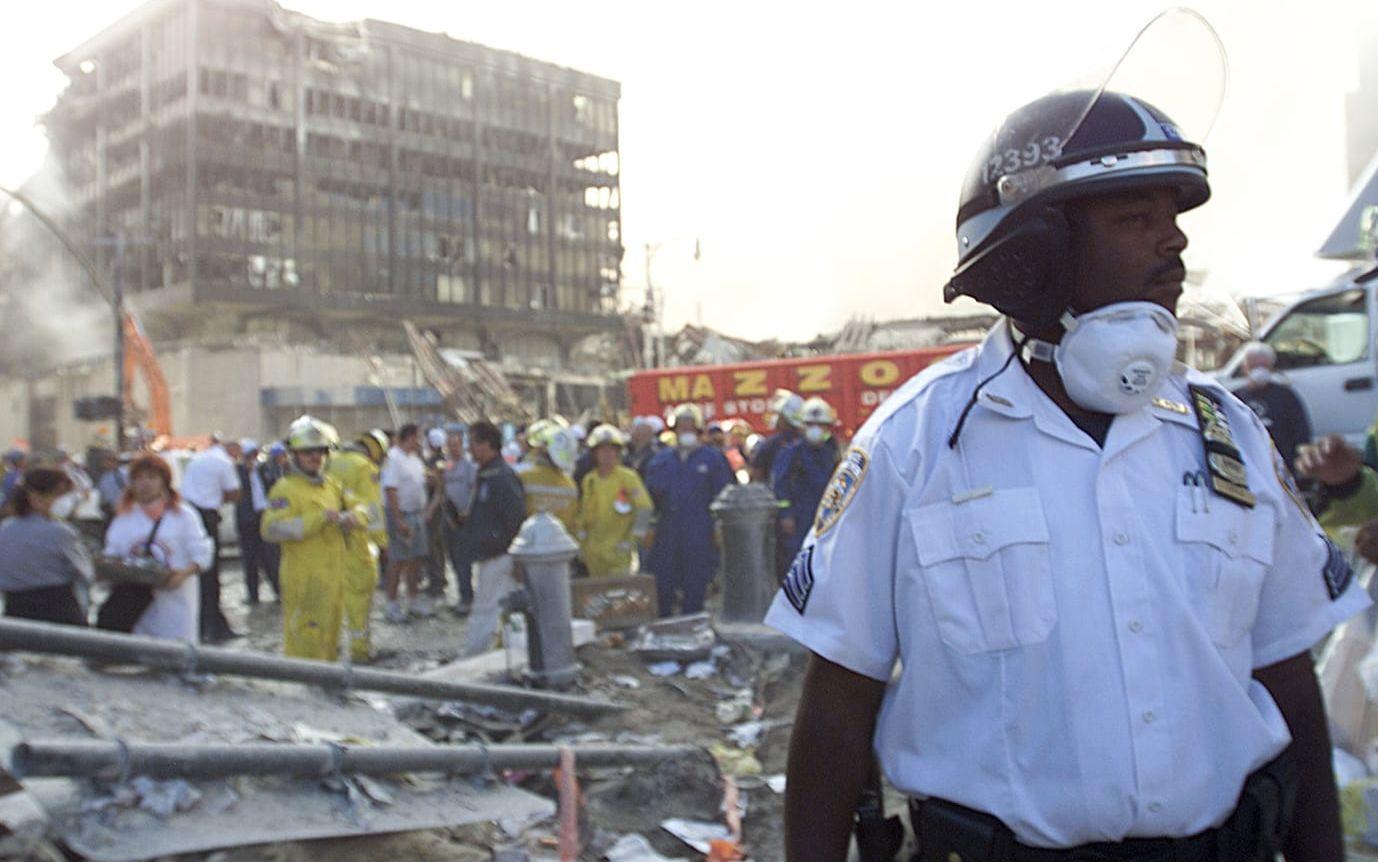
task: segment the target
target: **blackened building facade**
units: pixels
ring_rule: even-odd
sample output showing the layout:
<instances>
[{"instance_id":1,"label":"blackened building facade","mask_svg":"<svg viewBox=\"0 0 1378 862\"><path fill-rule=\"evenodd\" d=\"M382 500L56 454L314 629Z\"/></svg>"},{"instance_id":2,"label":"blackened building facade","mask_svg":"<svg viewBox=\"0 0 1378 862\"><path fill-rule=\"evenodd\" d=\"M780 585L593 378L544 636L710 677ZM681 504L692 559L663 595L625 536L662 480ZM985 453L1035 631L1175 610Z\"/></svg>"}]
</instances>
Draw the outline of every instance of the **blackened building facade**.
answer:
<instances>
[{"instance_id":1,"label":"blackened building facade","mask_svg":"<svg viewBox=\"0 0 1378 862\"><path fill-rule=\"evenodd\" d=\"M505 52L380 21L332 25L283 9L271 0L153 0L56 61L70 82L45 120L55 158L74 197L70 220L88 240L120 234L126 239L124 288L156 340L265 333L321 342L348 331L356 342L401 344L400 319L406 317L434 331L447 344L501 359L537 341L534 352L564 356L584 336L618 330L617 297L621 257L617 82Z\"/></svg>"}]
</instances>

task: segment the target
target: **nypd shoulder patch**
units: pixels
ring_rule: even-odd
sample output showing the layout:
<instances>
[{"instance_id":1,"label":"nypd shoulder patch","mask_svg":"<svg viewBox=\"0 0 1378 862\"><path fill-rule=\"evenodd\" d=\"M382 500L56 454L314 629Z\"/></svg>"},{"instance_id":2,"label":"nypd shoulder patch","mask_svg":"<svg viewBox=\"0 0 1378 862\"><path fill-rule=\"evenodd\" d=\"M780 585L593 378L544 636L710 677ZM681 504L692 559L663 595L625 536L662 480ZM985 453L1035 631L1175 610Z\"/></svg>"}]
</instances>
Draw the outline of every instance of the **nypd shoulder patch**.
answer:
<instances>
[{"instance_id":1,"label":"nypd shoulder patch","mask_svg":"<svg viewBox=\"0 0 1378 862\"><path fill-rule=\"evenodd\" d=\"M815 520L814 527L815 534L820 536L837 522L855 497L866 474L871 460L869 454L859 447L851 447L838 463L831 480L820 501Z\"/></svg>"},{"instance_id":2,"label":"nypd shoulder patch","mask_svg":"<svg viewBox=\"0 0 1378 862\"><path fill-rule=\"evenodd\" d=\"M1286 494L1306 520L1314 526L1316 521L1306 504L1304 498L1292 472L1281 454L1274 445L1272 449L1272 454L1275 476Z\"/></svg>"},{"instance_id":3,"label":"nypd shoulder patch","mask_svg":"<svg viewBox=\"0 0 1378 862\"><path fill-rule=\"evenodd\" d=\"M815 547L811 545L800 551L794 560L782 585L782 591L786 599L800 614L804 613L814 582L812 562Z\"/></svg>"},{"instance_id":4,"label":"nypd shoulder patch","mask_svg":"<svg viewBox=\"0 0 1378 862\"><path fill-rule=\"evenodd\" d=\"M1348 587L1353 577L1353 570L1345 555L1330 538L1322 534L1327 550L1327 558L1323 572L1325 584L1329 598L1333 601L1338 599Z\"/></svg>"}]
</instances>

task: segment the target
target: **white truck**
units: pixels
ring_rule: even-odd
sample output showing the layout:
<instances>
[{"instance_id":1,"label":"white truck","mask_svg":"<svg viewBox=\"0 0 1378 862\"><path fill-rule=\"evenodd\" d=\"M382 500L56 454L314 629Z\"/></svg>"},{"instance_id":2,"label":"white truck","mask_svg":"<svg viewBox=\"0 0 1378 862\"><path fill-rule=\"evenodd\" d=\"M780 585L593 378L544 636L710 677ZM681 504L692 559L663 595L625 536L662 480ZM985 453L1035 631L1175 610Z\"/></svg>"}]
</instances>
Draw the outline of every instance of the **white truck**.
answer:
<instances>
[{"instance_id":1,"label":"white truck","mask_svg":"<svg viewBox=\"0 0 1378 862\"><path fill-rule=\"evenodd\" d=\"M1378 283L1378 267L1355 271L1328 287L1311 292L1279 311L1262 327L1257 339L1271 346L1277 354L1276 370L1283 374L1305 404L1315 437L1338 433L1361 448L1367 431L1378 418ZM1243 384L1242 351L1238 351L1217 374L1223 383L1233 389Z\"/></svg>"}]
</instances>

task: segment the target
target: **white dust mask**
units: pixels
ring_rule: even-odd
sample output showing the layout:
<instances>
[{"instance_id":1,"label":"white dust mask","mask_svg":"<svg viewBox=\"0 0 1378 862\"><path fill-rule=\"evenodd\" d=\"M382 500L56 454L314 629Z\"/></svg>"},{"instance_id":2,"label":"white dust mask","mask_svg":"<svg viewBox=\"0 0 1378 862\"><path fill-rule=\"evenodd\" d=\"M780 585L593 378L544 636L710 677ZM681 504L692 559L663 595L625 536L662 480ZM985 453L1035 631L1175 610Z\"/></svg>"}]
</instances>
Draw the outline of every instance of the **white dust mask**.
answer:
<instances>
[{"instance_id":1,"label":"white dust mask","mask_svg":"<svg viewBox=\"0 0 1378 862\"><path fill-rule=\"evenodd\" d=\"M683 448L692 448L698 445L698 434L691 432L681 432L677 437L679 446Z\"/></svg>"},{"instance_id":2,"label":"white dust mask","mask_svg":"<svg viewBox=\"0 0 1378 862\"><path fill-rule=\"evenodd\" d=\"M1255 386L1261 387L1271 382L1272 376L1271 372L1265 367L1258 366L1249 370L1247 375L1249 382Z\"/></svg>"},{"instance_id":3,"label":"white dust mask","mask_svg":"<svg viewBox=\"0 0 1378 862\"><path fill-rule=\"evenodd\" d=\"M814 445L820 445L826 441L831 436L829 431L825 428L814 425L810 425L805 428L804 435L807 442Z\"/></svg>"},{"instance_id":4,"label":"white dust mask","mask_svg":"<svg viewBox=\"0 0 1378 862\"><path fill-rule=\"evenodd\" d=\"M1072 401L1084 409L1107 414L1128 414L1147 406L1168 376L1176 351L1177 319L1163 307L1149 302L1136 301L1112 304L1077 317L1068 312L1063 315L1065 334L1054 350L1054 360L1065 388Z\"/></svg>"}]
</instances>

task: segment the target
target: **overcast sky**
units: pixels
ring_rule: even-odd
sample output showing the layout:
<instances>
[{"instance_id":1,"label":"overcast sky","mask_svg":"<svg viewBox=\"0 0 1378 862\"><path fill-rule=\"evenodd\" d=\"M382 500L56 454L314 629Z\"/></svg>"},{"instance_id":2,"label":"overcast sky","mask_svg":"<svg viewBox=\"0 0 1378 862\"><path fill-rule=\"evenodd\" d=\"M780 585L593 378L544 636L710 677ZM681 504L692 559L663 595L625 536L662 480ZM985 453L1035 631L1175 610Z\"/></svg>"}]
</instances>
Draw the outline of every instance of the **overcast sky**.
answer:
<instances>
[{"instance_id":1,"label":"overcast sky","mask_svg":"<svg viewBox=\"0 0 1378 862\"><path fill-rule=\"evenodd\" d=\"M954 262L953 223L960 180L984 134L1010 109L1111 61L1163 4L1128 0L1117 2L854 3L821 5L787 3L518 0L291 0L283 5L329 20L382 18L590 71L622 81L621 124L625 298L638 301L644 284L644 242L664 243L654 262L655 281L665 287L667 327L698 321L747 338L802 338L837 328L853 314L880 319L944 313L940 290ZM1340 215L1349 192L1345 175L1344 97L1356 84L1358 35L1373 31L1377 14L1356 0L1205 0L1195 6L1218 29L1230 58L1230 88L1208 145L1215 198L1187 220L1189 267L1210 272L1207 288L1237 294L1288 292L1323 284L1336 269L1311 257ZM46 143L33 118L51 104L63 82L50 61L139 4L122 0L49 0L38 4L10 4L4 14L11 38L0 64L0 181L19 184L38 166ZM702 259L692 261L694 237L701 237Z\"/></svg>"}]
</instances>

